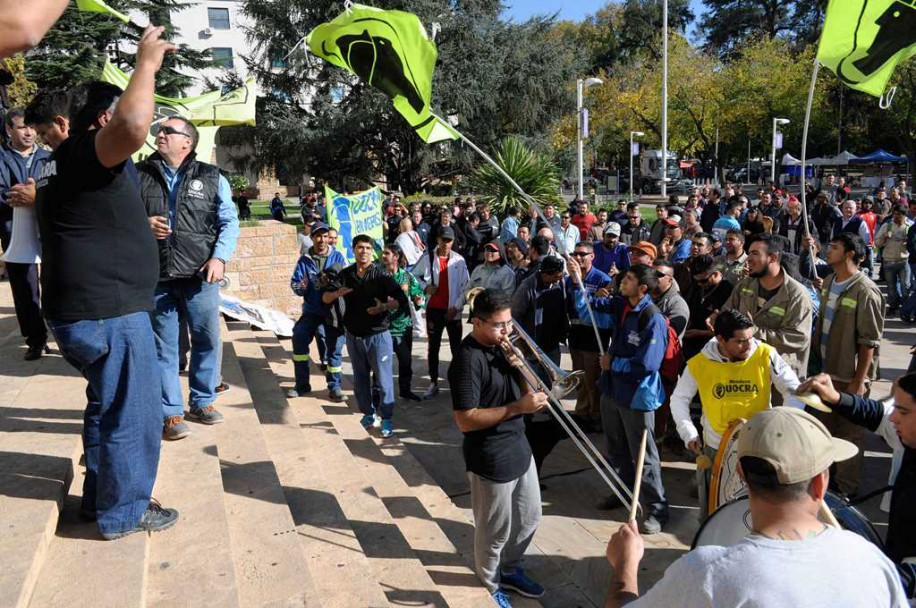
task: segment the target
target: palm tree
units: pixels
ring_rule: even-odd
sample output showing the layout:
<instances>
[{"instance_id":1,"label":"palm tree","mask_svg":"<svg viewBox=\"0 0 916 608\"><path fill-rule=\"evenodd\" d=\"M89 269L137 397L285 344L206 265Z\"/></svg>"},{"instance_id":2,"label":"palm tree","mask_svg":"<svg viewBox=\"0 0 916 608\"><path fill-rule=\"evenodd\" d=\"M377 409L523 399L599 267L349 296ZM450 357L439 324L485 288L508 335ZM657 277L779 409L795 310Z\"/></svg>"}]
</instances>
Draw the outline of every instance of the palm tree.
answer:
<instances>
[{"instance_id":1,"label":"palm tree","mask_svg":"<svg viewBox=\"0 0 916 608\"><path fill-rule=\"evenodd\" d=\"M534 200L540 204L560 202L559 187L559 170L547 155L531 149L519 138L510 136L500 144L495 157L497 164ZM519 192L490 164L485 162L480 164L471 176L470 180L473 190L479 198L488 203L492 211L501 213L511 206L526 209L528 204Z\"/></svg>"}]
</instances>

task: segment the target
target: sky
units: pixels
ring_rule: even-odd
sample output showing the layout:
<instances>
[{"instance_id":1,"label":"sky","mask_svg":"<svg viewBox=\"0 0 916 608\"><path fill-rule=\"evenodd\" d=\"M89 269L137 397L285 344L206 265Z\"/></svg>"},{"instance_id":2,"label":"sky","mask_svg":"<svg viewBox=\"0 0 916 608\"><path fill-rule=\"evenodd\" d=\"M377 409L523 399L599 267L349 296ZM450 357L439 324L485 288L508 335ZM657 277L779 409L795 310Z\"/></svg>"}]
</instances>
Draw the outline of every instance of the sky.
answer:
<instances>
[{"instance_id":1,"label":"sky","mask_svg":"<svg viewBox=\"0 0 916 608\"><path fill-rule=\"evenodd\" d=\"M607 0L503 0L507 4L512 6L505 14L516 21L522 21L535 14L548 14L559 10L559 20L567 20L580 21L586 16L595 12L606 4ZM691 0L691 7L695 15L702 14L702 0Z\"/></svg>"}]
</instances>

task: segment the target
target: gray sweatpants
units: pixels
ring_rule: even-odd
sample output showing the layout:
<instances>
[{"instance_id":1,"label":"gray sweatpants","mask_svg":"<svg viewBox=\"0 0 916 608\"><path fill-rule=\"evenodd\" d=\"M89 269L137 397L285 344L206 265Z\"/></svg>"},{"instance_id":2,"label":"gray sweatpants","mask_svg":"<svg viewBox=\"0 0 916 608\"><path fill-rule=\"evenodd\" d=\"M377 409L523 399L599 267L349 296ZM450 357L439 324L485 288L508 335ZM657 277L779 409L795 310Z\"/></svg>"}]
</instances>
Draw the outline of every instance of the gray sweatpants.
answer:
<instances>
[{"instance_id":1,"label":"gray sweatpants","mask_svg":"<svg viewBox=\"0 0 916 608\"><path fill-rule=\"evenodd\" d=\"M659 455L655 441L654 424L654 412L636 411L619 405L609 396L601 394L601 416L610 464L614 467L623 482L632 489L634 485L635 471L643 429L648 431L647 447L642 477L640 501L646 514L668 517L668 504L662 482Z\"/></svg>"},{"instance_id":2,"label":"gray sweatpants","mask_svg":"<svg viewBox=\"0 0 916 608\"><path fill-rule=\"evenodd\" d=\"M541 518L541 501L540 488L533 457L527 471L519 479L499 484L468 471L471 490L475 529L474 551L476 572L491 594L499 588L500 572L513 572L524 554L533 537Z\"/></svg>"}]
</instances>

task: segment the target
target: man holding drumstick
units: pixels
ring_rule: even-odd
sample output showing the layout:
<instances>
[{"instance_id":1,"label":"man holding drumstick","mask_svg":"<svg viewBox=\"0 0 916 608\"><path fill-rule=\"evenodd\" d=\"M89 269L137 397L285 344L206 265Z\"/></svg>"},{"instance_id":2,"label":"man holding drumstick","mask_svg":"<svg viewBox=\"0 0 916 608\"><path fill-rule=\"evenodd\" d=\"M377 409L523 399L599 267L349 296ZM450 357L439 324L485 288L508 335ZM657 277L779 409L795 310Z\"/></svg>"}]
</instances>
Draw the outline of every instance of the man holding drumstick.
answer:
<instances>
[{"instance_id":1,"label":"man holding drumstick","mask_svg":"<svg viewBox=\"0 0 916 608\"><path fill-rule=\"evenodd\" d=\"M634 522L622 525L609 542L606 555L614 571L605 608L616 608L632 602L631 606L686 608L716 606L774 607L801 606L865 606L906 607L906 595L892 563L879 549L856 534L825 525L817 517L828 486L830 464L853 456L856 446L833 437L817 419L800 409L781 407L762 411L748 421L738 440L739 469L748 486L752 533L734 546L702 546L675 561L656 585L640 598L636 574L645 549Z\"/></svg>"},{"instance_id":2,"label":"man holding drumstick","mask_svg":"<svg viewBox=\"0 0 916 608\"><path fill-rule=\"evenodd\" d=\"M523 415L540 411L547 405L547 394L533 390L516 369L522 363L501 348L512 331L511 293L485 288L472 300L471 311L473 330L459 345L449 371L455 422L464 435L463 451L470 484L475 525L474 551L476 572L500 608L512 608L505 590L511 590L527 597L537 598L544 594L544 588L527 577L518 565L541 520L541 500L539 483L533 456L525 434Z\"/></svg>"}]
</instances>

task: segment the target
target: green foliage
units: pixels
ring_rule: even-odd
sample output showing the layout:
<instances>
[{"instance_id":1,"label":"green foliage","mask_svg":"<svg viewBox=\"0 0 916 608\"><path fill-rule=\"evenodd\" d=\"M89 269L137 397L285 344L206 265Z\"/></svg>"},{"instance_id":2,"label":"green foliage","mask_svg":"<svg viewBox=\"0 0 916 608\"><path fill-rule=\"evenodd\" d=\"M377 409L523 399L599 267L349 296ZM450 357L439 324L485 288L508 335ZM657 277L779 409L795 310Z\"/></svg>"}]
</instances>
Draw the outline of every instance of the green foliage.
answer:
<instances>
[{"instance_id":1,"label":"green foliage","mask_svg":"<svg viewBox=\"0 0 916 608\"><path fill-rule=\"evenodd\" d=\"M549 202L558 203L561 199L559 192L559 172L548 155L531 149L518 137L508 137L500 145L493 159L531 198L541 204ZM471 176L471 185L478 198L488 203L495 212L502 213L509 205L527 209L527 204L519 192L489 163L481 162Z\"/></svg>"},{"instance_id":2,"label":"green foliage","mask_svg":"<svg viewBox=\"0 0 916 608\"><path fill-rule=\"evenodd\" d=\"M246 176L238 174L230 175L228 180L231 188L234 191L238 191L246 189L249 185L249 180Z\"/></svg>"},{"instance_id":3,"label":"green foliage","mask_svg":"<svg viewBox=\"0 0 916 608\"><path fill-rule=\"evenodd\" d=\"M19 54L3 60L3 67L11 73L13 77L13 83L7 86L7 92L11 107L25 107L32 99L37 89L37 85L28 79L25 73L25 63L23 55Z\"/></svg>"},{"instance_id":4,"label":"green foliage","mask_svg":"<svg viewBox=\"0 0 916 608\"><path fill-rule=\"evenodd\" d=\"M816 42L828 0L803 1L793 0L703 0L706 11L700 30L705 33L705 49L722 57L740 56L745 44L758 39L772 39L780 37L796 44L796 50L801 50L805 45Z\"/></svg>"},{"instance_id":5,"label":"green foliage","mask_svg":"<svg viewBox=\"0 0 916 608\"><path fill-rule=\"evenodd\" d=\"M38 46L27 54L26 70L29 77L41 88L66 88L85 81L98 79L110 49L113 49L113 61L126 71L131 71L135 61L135 54L125 49L136 44L137 33L108 14L79 11L72 3ZM178 53L166 57L156 77L156 93L169 96L181 96L187 88L193 84L193 78L181 73L180 69L194 71L210 65L209 52L200 52L181 44ZM177 0L111 0L106 3L113 8L123 12L133 8L148 14L151 23L166 26L165 38L173 40L180 31L172 25L171 18L190 5Z\"/></svg>"}]
</instances>

